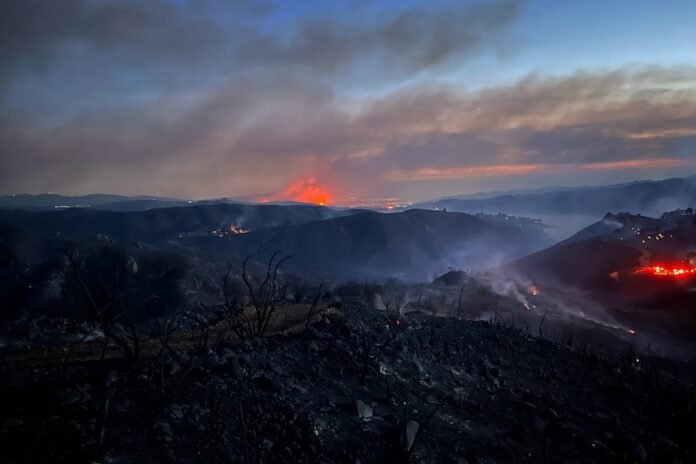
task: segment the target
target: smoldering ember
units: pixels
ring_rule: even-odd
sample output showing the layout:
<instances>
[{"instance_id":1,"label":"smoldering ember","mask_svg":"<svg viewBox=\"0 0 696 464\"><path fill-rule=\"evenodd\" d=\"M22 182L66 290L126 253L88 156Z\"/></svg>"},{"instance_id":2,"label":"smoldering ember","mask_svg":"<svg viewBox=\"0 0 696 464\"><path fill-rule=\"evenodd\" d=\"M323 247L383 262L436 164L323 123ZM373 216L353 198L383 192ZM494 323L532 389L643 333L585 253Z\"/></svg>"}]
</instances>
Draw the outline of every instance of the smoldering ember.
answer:
<instances>
[{"instance_id":1,"label":"smoldering ember","mask_svg":"<svg viewBox=\"0 0 696 464\"><path fill-rule=\"evenodd\" d=\"M548 2L543 0L237 0L4 0L0 5L0 457L1 463L284 463L452 463L457 464L696 463L696 113L696 4L693 0Z\"/></svg>"}]
</instances>

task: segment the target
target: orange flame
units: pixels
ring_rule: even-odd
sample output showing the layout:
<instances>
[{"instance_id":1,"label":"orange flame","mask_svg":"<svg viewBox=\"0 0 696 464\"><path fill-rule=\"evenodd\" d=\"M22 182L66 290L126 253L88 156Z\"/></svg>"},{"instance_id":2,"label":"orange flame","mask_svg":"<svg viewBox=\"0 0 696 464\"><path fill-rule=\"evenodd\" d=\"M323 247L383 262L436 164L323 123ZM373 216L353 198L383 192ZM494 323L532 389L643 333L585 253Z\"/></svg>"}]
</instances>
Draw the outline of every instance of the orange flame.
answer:
<instances>
[{"instance_id":1,"label":"orange flame","mask_svg":"<svg viewBox=\"0 0 696 464\"><path fill-rule=\"evenodd\" d=\"M234 234L245 234L251 231L235 224L231 224L229 228L231 233Z\"/></svg>"},{"instance_id":2,"label":"orange flame","mask_svg":"<svg viewBox=\"0 0 696 464\"><path fill-rule=\"evenodd\" d=\"M327 186L321 184L313 177L308 177L308 178L296 181L289 186L282 194L283 197L294 201L306 203L311 203L324 206L331 203L333 198Z\"/></svg>"},{"instance_id":3,"label":"orange flame","mask_svg":"<svg viewBox=\"0 0 696 464\"><path fill-rule=\"evenodd\" d=\"M527 287L527 291L529 295L533 296L537 296L541 294L540 293L539 288L532 284L529 284Z\"/></svg>"},{"instance_id":4,"label":"orange flame","mask_svg":"<svg viewBox=\"0 0 696 464\"><path fill-rule=\"evenodd\" d=\"M696 276L696 267L687 266L682 264L676 265L655 265L636 268L634 272L637 274L645 274L662 277L675 277Z\"/></svg>"}]
</instances>

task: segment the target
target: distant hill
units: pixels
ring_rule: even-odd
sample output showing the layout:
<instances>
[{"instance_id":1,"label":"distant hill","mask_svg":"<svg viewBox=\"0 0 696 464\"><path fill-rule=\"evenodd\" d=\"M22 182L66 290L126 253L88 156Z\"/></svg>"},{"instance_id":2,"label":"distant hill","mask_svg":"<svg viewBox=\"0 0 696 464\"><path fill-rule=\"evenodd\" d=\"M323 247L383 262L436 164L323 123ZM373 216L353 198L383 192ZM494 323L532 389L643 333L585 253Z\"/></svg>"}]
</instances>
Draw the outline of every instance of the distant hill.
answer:
<instances>
[{"instance_id":1,"label":"distant hill","mask_svg":"<svg viewBox=\"0 0 696 464\"><path fill-rule=\"evenodd\" d=\"M472 213L480 212L489 213L503 213L521 215L596 215L600 217L608 211L626 211L645 214L659 214L663 211L679 208L685 208L696 205L696 176L684 178L676 178L657 181L644 181L610 186L563 188L549 191L545 190L522 193L511 193L485 198L444 198L415 205L418 207Z\"/></svg>"},{"instance_id":2,"label":"distant hill","mask_svg":"<svg viewBox=\"0 0 696 464\"><path fill-rule=\"evenodd\" d=\"M126 200L92 205L90 209L109 211L121 211L125 212L130 211L142 211L160 208L166 208L190 206L195 203L182 200L154 199L128 199Z\"/></svg>"},{"instance_id":3,"label":"distant hill","mask_svg":"<svg viewBox=\"0 0 696 464\"><path fill-rule=\"evenodd\" d=\"M289 206L264 205L214 204L127 212L119 212L77 208L53 211L29 210L0 210L0 296L5 303L4 311L11 309L18 310L27 304L54 313L61 308L59 269L63 266L64 253L79 249L80 262L91 262L90 268L106 273L115 273L134 268L123 276L124 285L128 281L129 292L134 295L157 289L157 293L170 295L172 299L160 297L148 306L159 311L169 311L198 305L195 300L204 298L218 281L228 263L239 265L239 257L223 253L220 247L196 248L194 238L203 238L202 243L220 244L220 237L266 227L281 226L285 227L360 212L305 205ZM251 263L252 272L258 272L259 264Z\"/></svg>"},{"instance_id":4,"label":"distant hill","mask_svg":"<svg viewBox=\"0 0 696 464\"><path fill-rule=\"evenodd\" d=\"M696 342L696 276L689 271L696 266L696 215L691 211L679 210L654 218L629 214L609 214L601 221L586 228L570 238L552 247L522 258L500 269L504 272L531 281L545 294L555 295L561 302L577 302L578 298L599 303L604 313L637 330L646 331L666 330L673 334ZM658 269L686 270L686 274L676 275ZM592 313L592 306L585 306L580 311Z\"/></svg>"},{"instance_id":5,"label":"distant hill","mask_svg":"<svg viewBox=\"0 0 696 464\"><path fill-rule=\"evenodd\" d=\"M628 213L607 213L602 220L583 229L567 239L557 244L556 246L592 239L598 239L603 241L624 240L637 244L646 245L653 249L661 249L669 246L674 249L674 253L678 253L691 246L696 246L696 217L693 213L693 209L689 208L685 210L680 209L666 213L656 218ZM656 235L662 232L667 233L667 237L660 237Z\"/></svg>"},{"instance_id":6,"label":"distant hill","mask_svg":"<svg viewBox=\"0 0 696 464\"><path fill-rule=\"evenodd\" d=\"M513 269L532 279L570 286L587 290L599 290L601 283L608 283L617 280L609 274L616 272L630 271L637 267L668 262L678 262L686 259L696 252L696 214L691 210L675 210L658 218L654 218L626 213L608 214L600 221L587 227L568 239L540 252L522 258L505 267Z\"/></svg>"},{"instance_id":7,"label":"distant hill","mask_svg":"<svg viewBox=\"0 0 696 464\"><path fill-rule=\"evenodd\" d=\"M360 210L341 210L305 205L284 206L263 205L215 204L125 212L104 211L78 208L55 211L0 210L0 295L6 303L5 310L17 312L28 304L52 315L61 310L61 274L56 271L64 265L64 252L76 253L84 267L106 273L124 273L121 280L137 298L149 289L157 289L157 295L170 288L171 298L159 298L149 309L165 312L195 306L197 299L209 298L229 262L238 273L242 257L264 246L292 256L281 272L330 281L346 278L366 280L390 277L425 280L452 267L483 268L498 265L548 246L552 242L533 221L420 210L389 214ZM256 276L264 271L268 254L254 257L249 271Z\"/></svg>"},{"instance_id":8,"label":"distant hill","mask_svg":"<svg viewBox=\"0 0 696 464\"><path fill-rule=\"evenodd\" d=\"M345 278L372 278L388 276L411 279L427 278L446 271L448 267L485 268L499 264L548 246L552 241L537 227L524 227L520 224L509 225L466 214L421 210L410 210L405 212L388 214L369 212L292 226L263 229L248 234L228 237L219 245L206 238L208 246L219 246L228 252L240 255L254 251L263 244L270 243L272 249L279 249L293 257L286 268L296 271L323 273Z\"/></svg>"},{"instance_id":9,"label":"distant hill","mask_svg":"<svg viewBox=\"0 0 696 464\"><path fill-rule=\"evenodd\" d=\"M168 198L148 196L129 196L106 194L95 194L80 196L69 196L50 193L36 195L22 194L0 196L0 209L18 209L45 210L81 207L81 208L102 207L109 205L123 205L127 203L133 202L133 206L139 203L160 207L164 205L172 206L172 202L184 204L185 200L180 200Z\"/></svg>"},{"instance_id":10,"label":"distant hill","mask_svg":"<svg viewBox=\"0 0 696 464\"><path fill-rule=\"evenodd\" d=\"M30 211L10 210L0 211L0 224L21 229L47 237L76 241L94 240L98 235L105 236L114 241L133 241L154 242L166 240L175 240L189 235L207 236L216 231L227 234L232 225L245 230L252 230L265 227L287 226L350 214L354 214L355 210L336 210L319 206L301 205L292 206L225 204L214 204L185 207L163 208L130 212L119 212L77 208L57 211Z\"/></svg>"}]
</instances>

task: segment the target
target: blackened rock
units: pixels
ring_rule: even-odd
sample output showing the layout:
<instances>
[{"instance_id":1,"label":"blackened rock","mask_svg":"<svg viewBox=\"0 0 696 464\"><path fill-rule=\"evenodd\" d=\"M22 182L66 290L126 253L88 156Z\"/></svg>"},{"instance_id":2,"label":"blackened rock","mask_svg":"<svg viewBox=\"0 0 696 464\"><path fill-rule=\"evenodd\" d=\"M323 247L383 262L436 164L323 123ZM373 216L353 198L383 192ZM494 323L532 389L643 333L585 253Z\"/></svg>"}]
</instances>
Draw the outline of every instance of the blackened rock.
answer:
<instances>
[{"instance_id":1,"label":"blackened rock","mask_svg":"<svg viewBox=\"0 0 696 464\"><path fill-rule=\"evenodd\" d=\"M630 458L635 459L639 462L646 462L648 457L647 452L644 446L637 438L630 434L625 433L617 437L616 443L622 452Z\"/></svg>"},{"instance_id":2,"label":"blackened rock","mask_svg":"<svg viewBox=\"0 0 696 464\"><path fill-rule=\"evenodd\" d=\"M361 400L355 400L356 409L358 416L364 419L369 418L373 416L373 408Z\"/></svg>"},{"instance_id":3,"label":"blackened rock","mask_svg":"<svg viewBox=\"0 0 696 464\"><path fill-rule=\"evenodd\" d=\"M418 422L411 420L405 425L403 439L404 446L406 451L410 451L414 444L420 428L420 426Z\"/></svg>"},{"instance_id":4,"label":"blackened rock","mask_svg":"<svg viewBox=\"0 0 696 464\"><path fill-rule=\"evenodd\" d=\"M0 418L0 428L15 428L23 426L24 422L23 420L12 418Z\"/></svg>"},{"instance_id":5,"label":"blackened rock","mask_svg":"<svg viewBox=\"0 0 696 464\"><path fill-rule=\"evenodd\" d=\"M256 378L255 381L256 385L261 389L265 391L272 392L276 393L282 391L282 384L278 379L268 377L268 376L263 375Z\"/></svg>"},{"instance_id":6,"label":"blackened rock","mask_svg":"<svg viewBox=\"0 0 696 464\"><path fill-rule=\"evenodd\" d=\"M230 368L232 375L235 379L241 379L242 375L242 369L238 359L236 356L230 358L229 363Z\"/></svg>"},{"instance_id":7,"label":"blackened rock","mask_svg":"<svg viewBox=\"0 0 696 464\"><path fill-rule=\"evenodd\" d=\"M167 422L161 421L154 424L154 428L159 434L162 439L166 441L172 441L173 437L173 432L171 426Z\"/></svg>"}]
</instances>

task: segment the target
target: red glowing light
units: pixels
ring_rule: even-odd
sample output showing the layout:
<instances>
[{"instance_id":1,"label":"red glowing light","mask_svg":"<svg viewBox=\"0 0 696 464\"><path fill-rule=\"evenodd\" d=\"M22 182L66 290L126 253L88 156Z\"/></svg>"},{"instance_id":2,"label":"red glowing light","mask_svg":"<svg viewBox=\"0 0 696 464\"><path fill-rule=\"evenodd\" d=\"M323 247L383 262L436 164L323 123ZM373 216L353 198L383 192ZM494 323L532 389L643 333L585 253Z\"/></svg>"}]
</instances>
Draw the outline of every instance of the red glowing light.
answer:
<instances>
[{"instance_id":1,"label":"red glowing light","mask_svg":"<svg viewBox=\"0 0 696 464\"><path fill-rule=\"evenodd\" d=\"M311 203L321 205L325 205L330 204L333 198L327 186L320 184L313 176L305 179L297 181L292 184L283 192L283 196L292 200L305 203Z\"/></svg>"},{"instance_id":2,"label":"red glowing light","mask_svg":"<svg viewBox=\"0 0 696 464\"><path fill-rule=\"evenodd\" d=\"M675 265L654 265L636 268L634 272L637 274L644 274L662 277L677 277L696 276L696 267L683 264L677 264Z\"/></svg>"},{"instance_id":3,"label":"red glowing light","mask_svg":"<svg viewBox=\"0 0 696 464\"><path fill-rule=\"evenodd\" d=\"M232 224L229 229L232 234L245 234L249 232L250 232L250 230L234 224Z\"/></svg>"}]
</instances>

